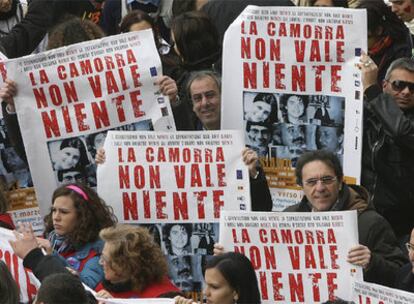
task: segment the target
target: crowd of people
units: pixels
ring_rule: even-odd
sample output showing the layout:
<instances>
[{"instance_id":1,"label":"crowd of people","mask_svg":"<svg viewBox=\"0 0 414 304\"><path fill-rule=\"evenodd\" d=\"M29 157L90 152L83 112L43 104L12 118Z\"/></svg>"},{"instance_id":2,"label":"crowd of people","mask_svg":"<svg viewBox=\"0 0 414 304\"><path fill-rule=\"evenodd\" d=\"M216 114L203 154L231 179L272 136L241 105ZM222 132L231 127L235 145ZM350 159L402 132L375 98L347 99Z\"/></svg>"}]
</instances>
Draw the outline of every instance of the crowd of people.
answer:
<instances>
[{"instance_id":1,"label":"crowd of people","mask_svg":"<svg viewBox=\"0 0 414 304\"><path fill-rule=\"evenodd\" d=\"M414 0L358 0L309 0L307 5L317 7L351 7L367 10L368 50L361 55L358 65L362 75L364 113L361 186L347 185L344 180L342 161L344 150L344 122L338 113L344 106L344 99L331 96L245 92L243 104L247 146L240 154L249 171L252 211L272 211L273 202L259 158L266 155L290 159L295 171L297 184L302 187L304 195L300 203L289 207L285 211L294 212L357 211L359 244L349 249L347 261L362 268L365 281L414 292L414 68L412 36L404 23L414 19ZM113 211L91 187L96 187L95 167L105 161L105 152L102 147L107 131L92 134L84 138L70 138L50 143L48 147L59 187L52 193L50 213L44 217L45 228L43 238L36 237L30 225L19 223L15 241L10 242L14 252L42 283L34 303L97 303L96 298L84 289L81 283L96 291L96 296L102 298L174 298L177 304L193 304L184 292L193 290L194 285L188 285L195 275L191 268L203 265L204 294L209 304L260 303L260 291L255 272L249 259L239 253L225 252L212 236L217 228L204 224L166 224L152 229L118 223ZM223 38L228 25L250 4L264 6L295 6L291 0L77 0L27 0L27 7L18 0L0 0L0 50L9 59L120 33L152 29L164 73L155 80L161 93L169 97L177 130L220 130L222 118L221 75ZM4 121L10 143L23 163L27 165L27 158L16 113L14 98L18 91L15 79L6 79L0 91ZM5 264L0 261L0 303L19 304L18 288ZM4 193L0 190L0 228L15 229L15 225L7 212L8 203ZM191 254L202 253L215 256L200 260L192 259ZM117 129L138 130L140 126L131 124ZM313 143L309 144L307 137L311 131L314 135Z\"/></svg>"}]
</instances>

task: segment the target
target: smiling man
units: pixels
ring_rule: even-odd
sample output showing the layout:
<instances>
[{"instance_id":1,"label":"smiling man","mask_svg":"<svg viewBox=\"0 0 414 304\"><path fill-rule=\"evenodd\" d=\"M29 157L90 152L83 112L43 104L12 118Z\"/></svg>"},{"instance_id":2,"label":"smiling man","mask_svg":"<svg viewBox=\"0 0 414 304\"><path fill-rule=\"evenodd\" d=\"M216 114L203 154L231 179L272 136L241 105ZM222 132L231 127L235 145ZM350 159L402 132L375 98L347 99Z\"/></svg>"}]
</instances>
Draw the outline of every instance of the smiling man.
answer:
<instances>
[{"instance_id":1,"label":"smiling man","mask_svg":"<svg viewBox=\"0 0 414 304\"><path fill-rule=\"evenodd\" d=\"M303 189L305 195L300 203L287 208L285 211L292 212L316 212L335 211L356 210L358 214L358 231L360 244L349 249L348 256L348 262L363 268L364 280L370 282L388 286L393 286L396 274L400 267L406 262L406 258L399 247L393 231L384 218L377 213L369 202L369 195L364 188L357 186L348 186L343 181L343 171L337 156L331 152L320 150L305 153L298 160L295 171L297 182Z\"/></svg>"},{"instance_id":2,"label":"smiling man","mask_svg":"<svg viewBox=\"0 0 414 304\"><path fill-rule=\"evenodd\" d=\"M375 209L388 220L401 242L405 242L414 227L414 84L414 59L401 58L394 61L390 66L386 74L382 89L375 83L378 69L368 56L362 56L360 65L364 89L364 128L362 170L362 183L371 194Z\"/></svg>"},{"instance_id":3,"label":"smiling man","mask_svg":"<svg viewBox=\"0 0 414 304\"><path fill-rule=\"evenodd\" d=\"M221 81L219 77L216 73L209 71L202 71L192 74L192 76L188 82L188 90L192 102L193 110L201 124L197 125L196 130L220 130L220 120L221 106L220 87Z\"/></svg>"}]
</instances>

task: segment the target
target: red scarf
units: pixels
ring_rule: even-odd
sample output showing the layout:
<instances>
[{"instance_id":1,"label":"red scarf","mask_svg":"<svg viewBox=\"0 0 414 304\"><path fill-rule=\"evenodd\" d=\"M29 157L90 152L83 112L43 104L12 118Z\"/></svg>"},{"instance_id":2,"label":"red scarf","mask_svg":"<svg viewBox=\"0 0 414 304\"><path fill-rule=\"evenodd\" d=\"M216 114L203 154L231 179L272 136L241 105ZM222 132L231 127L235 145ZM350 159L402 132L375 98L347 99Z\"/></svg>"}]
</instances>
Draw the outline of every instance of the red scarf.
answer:
<instances>
[{"instance_id":1,"label":"red scarf","mask_svg":"<svg viewBox=\"0 0 414 304\"><path fill-rule=\"evenodd\" d=\"M10 229L15 229L15 227L11 217L8 213L3 213L5 214L0 214L0 222L2 222L8 225L9 227L10 225Z\"/></svg>"}]
</instances>

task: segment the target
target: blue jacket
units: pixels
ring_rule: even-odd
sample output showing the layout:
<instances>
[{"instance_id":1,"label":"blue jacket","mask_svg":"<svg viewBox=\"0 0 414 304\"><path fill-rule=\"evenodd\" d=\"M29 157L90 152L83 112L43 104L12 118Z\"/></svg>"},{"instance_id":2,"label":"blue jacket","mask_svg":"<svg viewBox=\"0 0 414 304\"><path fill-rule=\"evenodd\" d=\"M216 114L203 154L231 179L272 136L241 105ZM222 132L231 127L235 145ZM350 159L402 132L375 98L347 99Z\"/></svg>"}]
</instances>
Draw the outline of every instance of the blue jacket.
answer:
<instances>
[{"instance_id":1,"label":"blue jacket","mask_svg":"<svg viewBox=\"0 0 414 304\"><path fill-rule=\"evenodd\" d=\"M75 253L65 258L64 256L57 253L53 254L60 257L65 266L65 267L69 267L78 271L81 281L88 286L93 289L104 279L104 272L102 267L99 263L100 256L104 245L104 242L99 238L96 242L88 243L79 249L76 250ZM80 267L82 269L79 271Z\"/></svg>"}]
</instances>

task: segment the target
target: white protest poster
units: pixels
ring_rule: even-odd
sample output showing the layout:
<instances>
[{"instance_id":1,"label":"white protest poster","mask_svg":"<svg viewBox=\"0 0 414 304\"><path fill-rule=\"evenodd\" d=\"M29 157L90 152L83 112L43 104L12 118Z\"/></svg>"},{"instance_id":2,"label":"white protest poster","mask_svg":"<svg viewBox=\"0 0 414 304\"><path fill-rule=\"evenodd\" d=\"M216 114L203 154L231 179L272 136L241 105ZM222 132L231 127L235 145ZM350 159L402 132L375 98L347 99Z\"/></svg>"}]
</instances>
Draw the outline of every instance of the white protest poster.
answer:
<instances>
[{"instance_id":1,"label":"white protest poster","mask_svg":"<svg viewBox=\"0 0 414 304\"><path fill-rule=\"evenodd\" d=\"M4 261L8 267L9 270L19 287L20 291L20 303L28 303L34 300L35 296L40 285L40 283L32 273L23 267L23 261L19 257L15 255L9 243L9 240L15 240L15 237L12 231L2 228L0 228L0 260Z\"/></svg>"},{"instance_id":2,"label":"white protest poster","mask_svg":"<svg viewBox=\"0 0 414 304\"><path fill-rule=\"evenodd\" d=\"M98 167L98 193L106 202L112 206L119 221L125 223L139 223L208 222L218 222L220 217L220 210L250 210L249 178L248 171L241 158L241 153L244 146L243 137L240 131L187 131L171 133L159 132L115 132L109 132L104 146L106 157L106 162Z\"/></svg>"},{"instance_id":3,"label":"white protest poster","mask_svg":"<svg viewBox=\"0 0 414 304\"><path fill-rule=\"evenodd\" d=\"M349 301L352 297L352 281L356 279L362 279L362 269L346 262L348 252L351 247L358 244L357 215L355 211L328 212L314 213L294 213L286 212L280 213L223 211L220 223L220 243L224 246L226 251L235 251L245 254L250 260L256 272L263 303L322 303L329 300L341 299Z\"/></svg>"},{"instance_id":4,"label":"white protest poster","mask_svg":"<svg viewBox=\"0 0 414 304\"><path fill-rule=\"evenodd\" d=\"M114 210L119 222L134 224L144 224L152 234L167 257L169 276L176 286L193 299L202 300L203 278L201 266L207 255L213 255L214 244L219 240L218 222L221 210L250 210L250 196L249 173L242 160L241 155L244 144L242 133L238 131L199 131L167 133L163 132L108 132L105 146L106 162L98 167L98 193Z\"/></svg>"},{"instance_id":5,"label":"white protest poster","mask_svg":"<svg viewBox=\"0 0 414 304\"><path fill-rule=\"evenodd\" d=\"M102 146L107 130L113 129L126 130L174 130L175 126L168 98L160 95L158 87L154 85L155 79L162 74L160 61L151 30L108 37L98 40L89 41L5 62L9 78L17 83L18 91L15 101L20 126L40 208L44 215L49 209L51 194L58 185L76 181L85 183L92 187L96 187L96 167L94 161L96 150Z\"/></svg>"},{"instance_id":6,"label":"white protest poster","mask_svg":"<svg viewBox=\"0 0 414 304\"><path fill-rule=\"evenodd\" d=\"M357 304L410 304L414 303L414 294L404 291L387 287L381 285L358 281L354 282L353 291L354 295L352 303Z\"/></svg>"},{"instance_id":7,"label":"white protest poster","mask_svg":"<svg viewBox=\"0 0 414 304\"><path fill-rule=\"evenodd\" d=\"M290 7L264 7L248 6L229 28L225 34L223 50L222 120L221 124L223 129L241 129L245 131L246 144L258 152L272 193L273 203L273 210L282 210L288 206L300 201L302 194L295 181L294 170L297 160L305 151L323 149L336 153L342 162L346 181L355 184L359 184L360 174L362 131L362 88L360 71L355 67L362 50L367 50L366 14L365 10L332 8Z\"/></svg>"}]
</instances>

